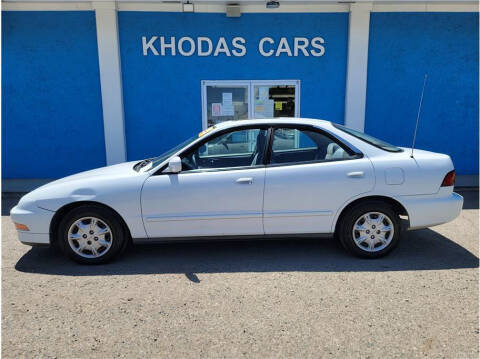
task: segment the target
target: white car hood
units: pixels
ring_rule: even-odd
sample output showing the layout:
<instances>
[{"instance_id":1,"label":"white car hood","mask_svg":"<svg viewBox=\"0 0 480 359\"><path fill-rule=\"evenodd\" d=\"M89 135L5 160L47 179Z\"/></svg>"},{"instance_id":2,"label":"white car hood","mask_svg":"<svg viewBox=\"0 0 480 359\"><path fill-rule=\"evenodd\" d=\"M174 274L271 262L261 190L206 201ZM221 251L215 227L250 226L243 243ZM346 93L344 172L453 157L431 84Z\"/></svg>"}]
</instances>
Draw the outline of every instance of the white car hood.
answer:
<instances>
[{"instance_id":1,"label":"white car hood","mask_svg":"<svg viewBox=\"0 0 480 359\"><path fill-rule=\"evenodd\" d=\"M89 200L93 200L97 199L99 195L108 194L110 190L119 189L121 185L131 183L128 179L141 182L145 175L134 170L133 167L139 161L133 161L86 171L59 179L44 185L38 188L22 197L19 203L22 207L34 205L41 208L54 211L64 204L74 201ZM132 188L140 187L140 183Z\"/></svg>"},{"instance_id":2,"label":"white car hood","mask_svg":"<svg viewBox=\"0 0 480 359\"><path fill-rule=\"evenodd\" d=\"M109 166L99 168L82 172L59 179L49 183L39 188L46 188L55 185L62 184L75 181L82 179L90 179L96 177L103 176L107 177L124 176L130 173L133 175L137 173L133 168L134 165L140 161L131 161Z\"/></svg>"}]
</instances>

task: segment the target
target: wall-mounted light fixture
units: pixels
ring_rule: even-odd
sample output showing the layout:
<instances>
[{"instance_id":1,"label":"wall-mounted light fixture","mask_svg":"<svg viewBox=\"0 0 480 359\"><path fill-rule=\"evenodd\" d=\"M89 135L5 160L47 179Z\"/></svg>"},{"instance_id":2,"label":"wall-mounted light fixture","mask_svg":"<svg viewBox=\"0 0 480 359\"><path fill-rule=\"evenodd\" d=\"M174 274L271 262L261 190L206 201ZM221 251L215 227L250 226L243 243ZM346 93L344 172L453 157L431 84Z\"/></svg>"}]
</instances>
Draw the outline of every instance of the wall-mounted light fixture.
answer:
<instances>
[{"instance_id":1,"label":"wall-mounted light fixture","mask_svg":"<svg viewBox=\"0 0 480 359\"><path fill-rule=\"evenodd\" d=\"M240 7L238 4L227 4L226 11L226 16L229 17L239 17L241 16L241 12Z\"/></svg>"},{"instance_id":2,"label":"wall-mounted light fixture","mask_svg":"<svg viewBox=\"0 0 480 359\"><path fill-rule=\"evenodd\" d=\"M187 2L183 3L183 12L192 12L193 14L194 10L194 4L189 2L188 0Z\"/></svg>"},{"instance_id":3,"label":"wall-mounted light fixture","mask_svg":"<svg viewBox=\"0 0 480 359\"><path fill-rule=\"evenodd\" d=\"M279 1L271 0L266 3L266 8L270 9L274 9L279 8L280 4Z\"/></svg>"}]
</instances>

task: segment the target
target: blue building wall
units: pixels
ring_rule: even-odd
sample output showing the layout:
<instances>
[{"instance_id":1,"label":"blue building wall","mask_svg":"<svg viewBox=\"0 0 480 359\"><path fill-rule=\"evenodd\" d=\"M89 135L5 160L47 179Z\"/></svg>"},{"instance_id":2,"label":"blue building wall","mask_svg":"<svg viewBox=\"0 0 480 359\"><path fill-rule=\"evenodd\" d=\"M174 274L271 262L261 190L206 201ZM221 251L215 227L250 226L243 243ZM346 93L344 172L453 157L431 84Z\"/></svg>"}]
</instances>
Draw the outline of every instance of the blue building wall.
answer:
<instances>
[{"instance_id":1,"label":"blue building wall","mask_svg":"<svg viewBox=\"0 0 480 359\"><path fill-rule=\"evenodd\" d=\"M449 154L452 158L458 174L478 174L479 149L478 144L479 79L478 68L479 55L478 20L478 13L372 13L371 18L367 92L367 102L365 132L397 145L411 146L424 75L428 73L428 78L417 138L417 147L425 149Z\"/></svg>"},{"instance_id":2,"label":"blue building wall","mask_svg":"<svg viewBox=\"0 0 480 359\"><path fill-rule=\"evenodd\" d=\"M202 129L201 104L201 80L254 80L299 79L301 83L301 95L300 114L305 117L323 118L343 124L344 110L348 29L348 13L288 14L244 14L239 18L228 18L223 14L201 13L119 12L118 17L122 67L126 134L128 159L132 160L156 155ZM228 40L239 35L246 40L247 53L244 57L208 56L143 56L142 49L142 37L161 36L190 37L205 36L211 38L214 44L221 35ZM258 41L267 35L278 42L281 37L291 38L295 36L311 38L319 35L325 39L325 54L320 57L288 57L284 54L278 57L262 57L258 51Z\"/></svg>"},{"instance_id":3,"label":"blue building wall","mask_svg":"<svg viewBox=\"0 0 480 359\"><path fill-rule=\"evenodd\" d=\"M138 159L158 154L201 129L201 80L258 80L297 79L301 81L300 116L326 119L343 123L344 112L348 27L348 13L286 14L244 14L239 18L228 18L223 14L198 14L149 12L119 12L119 23L128 159ZM105 165L105 150L94 12L86 11L69 12L9 11L2 13L2 160L3 178L54 178ZM371 13L366 122L366 132L398 145L410 147L424 72L429 75L417 140L417 147L451 154L458 174L478 174L478 13ZM215 44L220 35L229 40L235 36L246 38L247 55L243 57L153 56L143 56L141 36L210 37ZM259 40L267 35L275 39L322 36L325 40L325 55L321 57L260 56L257 48Z\"/></svg>"},{"instance_id":4,"label":"blue building wall","mask_svg":"<svg viewBox=\"0 0 480 359\"><path fill-rule=\"evenodd\" d=\"M105 165L105 150L95 22L94 12L9 12L2 12L2 164L3 178L52 178L61 177L72 173Z\"/></svg>"}]
</instances>

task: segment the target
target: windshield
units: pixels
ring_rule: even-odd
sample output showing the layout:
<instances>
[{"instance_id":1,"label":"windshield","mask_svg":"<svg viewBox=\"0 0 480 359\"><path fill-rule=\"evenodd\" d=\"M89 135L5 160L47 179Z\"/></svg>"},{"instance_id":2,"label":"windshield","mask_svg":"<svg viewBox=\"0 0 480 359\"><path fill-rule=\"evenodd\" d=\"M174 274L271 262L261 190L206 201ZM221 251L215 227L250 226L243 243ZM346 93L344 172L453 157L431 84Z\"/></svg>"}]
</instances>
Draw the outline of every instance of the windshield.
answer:
<instances>
[{"instance_id":1,"label":"windshield","mask_svg":"<svg viewBox=\"0 0 480 359\"><path fill-rule=\"evenodd\" d=\"M171 156L176 152L198 139L198 136L194 136L186 140L169 150L165 152L159 156L153 158L152 160L152 164L151 168L155 167L167 159Z\"/></svg>"},{"instance_id":2,"label":"windshield","mask_svg":"<svg viewBox=\"0 0 480 359\"><path fill-rule=\"evenodd\" d=\"M374 137L358 131L349 128L338 124L332 123L333 126L357 138L374 146L390 152L401 152L404 151L400 148L378 139Z\"/></svg>"}]
</instances>

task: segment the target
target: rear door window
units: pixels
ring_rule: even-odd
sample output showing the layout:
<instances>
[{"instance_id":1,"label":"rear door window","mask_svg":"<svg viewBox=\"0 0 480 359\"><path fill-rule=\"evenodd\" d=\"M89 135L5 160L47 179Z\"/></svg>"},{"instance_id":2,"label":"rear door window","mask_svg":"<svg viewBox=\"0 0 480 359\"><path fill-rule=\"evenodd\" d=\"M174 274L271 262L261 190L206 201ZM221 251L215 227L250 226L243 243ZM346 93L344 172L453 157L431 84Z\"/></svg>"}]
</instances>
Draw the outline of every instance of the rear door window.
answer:
<instances>
[{"instance_id":1,"label":"rear door window","mask_svg":"<svg viewBox=\"0 0 480 359\"><path fill-rule=\"evenodd\" d=\"M341 160L354 158L354 155L340 143L325 134L313 130L290 128L274 128L271 156L270 163L272 164L303 163L317 161L324 161Z\"/></svg>"}]
</instances>

